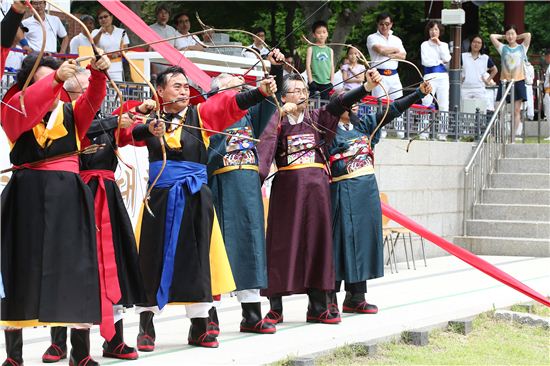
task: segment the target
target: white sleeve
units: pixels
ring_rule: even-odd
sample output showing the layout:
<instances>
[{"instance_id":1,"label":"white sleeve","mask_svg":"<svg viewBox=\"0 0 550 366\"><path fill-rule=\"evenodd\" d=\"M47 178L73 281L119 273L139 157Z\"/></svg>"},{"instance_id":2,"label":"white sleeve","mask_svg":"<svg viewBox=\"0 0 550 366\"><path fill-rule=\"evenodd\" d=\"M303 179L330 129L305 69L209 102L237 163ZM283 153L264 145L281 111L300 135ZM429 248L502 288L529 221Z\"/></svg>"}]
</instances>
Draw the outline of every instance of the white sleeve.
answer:
<instances>
[{"instance_id":1,"label":"white sleeve","mask_svg":"<svg viewBox=\"0 0 550 366\"><path fill-rule=\"evenodd\" d=\"M400 51L405 53L406 55L406 51L403 45L402 40L398 37L396 37L398 41L399 44L398 47L400 50Z\"/></svg>"},{"instance_id":2,"label":"white sleeve","mask_svg":"<svg viewBox=\"0 0 550 366\"><path fill-rule=\"evenodd\" d=\"M78 34L71 39L69 46L69 52L72 54L78 54L78 49L80 45L79 38Z\"/></svg>"},{"instance_id":3,"label":"white sleeve","mask_svg":"<svg viewBox=\"0 0 550 366\"><path fill-rule=\"evenodd\" d=\"M91 34L92 38L96 36L99 32L99 29L95 29L93 30L92 30Z\"/></svg>"},{"instance_id":4,"label":"white sleeve","mask_svg":"<svg viewBox=\"0 0 550 366\"><path fill-rule=\"evenodd\" d=\"M123 40L123 44L128 45L130 44L129 38L127 32L124 30L123 29L124 35Z\"/></svg>"},{"instance_id":5,"label":"white sleeve","mask_svg":"<svg viewBox=\"0 0 550 366\"><path fill-rule=\"evenodd\" d=\"M439 46L439 54L443 62L444 63L448 63L451 59L451 55L450 53L448 44L445 42L441 42L441 43Z\"/></svg>"},{"instance_id":6,"label":"white sleeve","mask_svg":"<svg viewBox=\"0 0 550 366\"><path fill-rule=\"evenodd\" d=\"M504 46L501 42L497 48L497 52L501 55L502 55L502 51Z\"/></svg>"},{"instance_id":7,"label":"white sleeve","mask_svg":"<svg viewBox=\"0 0 550 366\"><path fill-rule=\"evenodd\" d=\"M430 48L426 40L421 45L421 64L424 66L434 66L429 64L430 56L429 54Z\"/></svg>"},{"instance_id":8,"label":"white sleeve","mask_svg":"<svg viewBox=\"0 0 550 366\"><path fill-rule=\"evenodd\" d=\"M367 41L367 48L369 52L369 53L373 52L373 47L376 43L375 42L374 35L372 34L368 36ZM372 58L372 53L371 56Z\"/></svg>"},{"instance_id":9,"label":"white sleeve","mask_svg":"<svg viewBox=\"0 0 550 366\"><path fill-rule=\"evenodd\" d=\"M67 36L67 32L63 24L60 19L56 16L52 17L55 18L55 22L57 23L56 27L57 27L56 33L57 37L62 38L66 37Z\"/></svg>"}]
</instances>

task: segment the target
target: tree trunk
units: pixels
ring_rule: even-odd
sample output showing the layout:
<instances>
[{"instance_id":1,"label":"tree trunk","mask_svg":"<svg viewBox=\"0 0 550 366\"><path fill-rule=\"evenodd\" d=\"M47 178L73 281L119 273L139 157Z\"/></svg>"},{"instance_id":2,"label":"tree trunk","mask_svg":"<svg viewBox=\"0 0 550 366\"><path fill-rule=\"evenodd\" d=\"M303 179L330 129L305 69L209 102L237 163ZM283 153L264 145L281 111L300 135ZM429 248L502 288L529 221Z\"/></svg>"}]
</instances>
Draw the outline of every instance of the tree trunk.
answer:
<instances>
[{"instance_id":1,"label":"tree trunk","mask_svg":"<svg viewBox=\"0 0 550 366\"><path fill-rule=\"evenodd\" d=\"M278 6L278 2L273 2L272 6L271 7L271 18L270 31L271 39L270 44L275 44L276 36L276 15Z\"/></svg>"},{"instance_id":2,"label":"tree trunk","mask_svg":"<svg viewBox=\"0 0 550 366\"><path fill-rule=\"evenodd\" d=\"M124 1L123 3L131 10L136 14L141 17L141 6L142 2L140 1ZM140 44L145 42L140 38L131 30L127 28L125 28L130 41L130 45L135 45Z\"/></svg>"},{"instance_id":3,"label":"tree trunk","mask_svg":"<svg viewBox=\"0 0 550 366\"><path fill-rule=\"evenodd\" d=\"M289 57L290 55L294 56L295 46L295 35L296 34L292 33L293 29L293 21L295 16L297 5L295 2L284 2L286 12L285 27L285 35L290 35L285 41L286 47Z\"/></svg>"}]
</instances>

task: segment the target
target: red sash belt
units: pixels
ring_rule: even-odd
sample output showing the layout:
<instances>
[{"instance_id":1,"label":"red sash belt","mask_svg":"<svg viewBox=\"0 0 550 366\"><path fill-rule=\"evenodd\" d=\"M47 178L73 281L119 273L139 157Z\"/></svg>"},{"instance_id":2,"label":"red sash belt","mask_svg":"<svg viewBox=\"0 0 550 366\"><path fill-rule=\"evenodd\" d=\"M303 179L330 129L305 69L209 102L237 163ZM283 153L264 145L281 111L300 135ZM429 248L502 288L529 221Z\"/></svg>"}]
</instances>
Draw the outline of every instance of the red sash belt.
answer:
<instances>
[{"instance_id":1,"label":"red sash belt","mask_svg":"<svg viewBox=\"0 0 550 366\"><path fill-rule=\"evenodd\" d=\"M27 163L16 166L14 164L14 168L18 169L27 169L49 171L62 171L71 172L77 174L79 173L79 159L77 155L56 159L48 162L36 163Z\"/></svg>"},{"instance_id":2,"label":"red sash belt","mask_svg":"<svg viewBox=\"0 0 550 366\"><path fill-rule=\"evenodd\" d=\"M115 181L114 172L110 170L85 170L80 172L81 177L87 185L94 177L98 182L98 189L95 195L94 202L96 225L98 229L96 234L97 242L97 252L100 283L101 303L102 317L100 325L100 333L107 342L111 340L115 333L113 310L113 304L117 304L121 297L120 287L118 277L112 234L112 229L104 181L105 180Z\"/></svg>"}]
</instances>

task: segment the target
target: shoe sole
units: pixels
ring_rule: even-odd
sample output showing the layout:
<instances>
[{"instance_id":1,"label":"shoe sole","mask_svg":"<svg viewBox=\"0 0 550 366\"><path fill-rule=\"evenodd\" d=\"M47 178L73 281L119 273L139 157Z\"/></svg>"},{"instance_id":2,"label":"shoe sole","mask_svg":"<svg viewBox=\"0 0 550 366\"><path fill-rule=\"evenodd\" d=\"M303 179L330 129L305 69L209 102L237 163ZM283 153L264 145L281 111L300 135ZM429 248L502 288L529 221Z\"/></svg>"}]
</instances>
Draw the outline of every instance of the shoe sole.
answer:
<instances>
[{"instance_id":1,"label":"shoe sole","mask_svg":"<svg viewBox=\"0 0 550 366\"><path fill-rule=\"evenodd\" d=\"M306 322L311 323L333 324L338 324L341 322L341 318L327 319L325 319L321 320L317 318L307 317L307 318Z\"/></svg>"},{"instance_id":2,"label":"shoe sole","mask_svg":"<svg viewBox=\"0 0 550 366\"><path fill-rule=\"evenodd\" d=\"M252 328L246 328L240 327L240 332L248 333L267 334L272 334L276 333L276 328L270 329L259 330ZM272 322L271 324L273 324Z\"/></svg>"},{"instance_id":3,"label":"shoe sole","mask_svg":"<svg viewBox=\"0 0 550 366\"><path fill-rule=\"evenodd\" d=\"M117 354L109 353L104 351L103 353L103 357L110 358L120 359L129 360L134 360L138 359L139 356L137 352L133 353L125 354Z\"/></svg>"},{"instance_id":4,"label":"shoe sole","mask_svg":"<svg viewBox=\"0 0 550 366\"><path fill-rule=\"evenodd\" d=\"M218 348L219 346L219 342L215 341L216 342L205 342L205 343L190 341L188 339L188 344L190 345L207 348Z\"/></svg>"},{"instance_id":5,"label":"shoe sole","mask_svg":"<svg viewBox=\"0 0 550 366\"><path fill-rule=\"evenodd\" d=\"M153 352L155 348L154 344L153 346L137 346L138 351L143 352Z\"/></svg>"},{"instance_id":6,"label":"shoe sole","mask_svg":"<svg viewBox=\"0 0 550 366\"><path fill-rule=\"evenodd\" d=\"M52 357L56 357L54 358L49 359L44 356L42 358L42 362L45 363L54 363L58 362L63 359L65 359L67 358L67 354L65 354L61 356L50 356Z\"/></svg>"},{"instance_id":7,"label":"shoe sole","mask_svg":"<svg viewBox=\"0 0 550 366\"><path fill-rule=\"evenodd\" d=\"M374 314L378 313L378 310L358 310L354 309L344 308L343 311L345 313L352 313L369 314Z\"/></svg>"}]
</instances>

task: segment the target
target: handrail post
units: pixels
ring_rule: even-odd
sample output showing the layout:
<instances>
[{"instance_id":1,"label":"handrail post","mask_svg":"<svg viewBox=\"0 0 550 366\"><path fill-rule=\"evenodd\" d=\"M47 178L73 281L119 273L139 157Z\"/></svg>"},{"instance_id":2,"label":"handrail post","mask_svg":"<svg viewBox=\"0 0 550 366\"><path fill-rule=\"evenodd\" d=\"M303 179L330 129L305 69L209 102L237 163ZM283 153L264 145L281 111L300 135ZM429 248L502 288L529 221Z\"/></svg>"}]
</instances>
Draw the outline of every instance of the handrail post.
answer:
<instances>
[{"instance_id":1,"label":"handrail post","mask_svg":"<svg viewBox=\"0 0 550 366\"><path fill-rule=\"evenodd\" d=\"M516 125L515 116L515 85L514 85L511 90L510 98L511 110L511 136L510 143L515 143L516 131L515 123ZM510 82L513 86L514 83L513 78Z\"/></svg>"}]
</instances>

